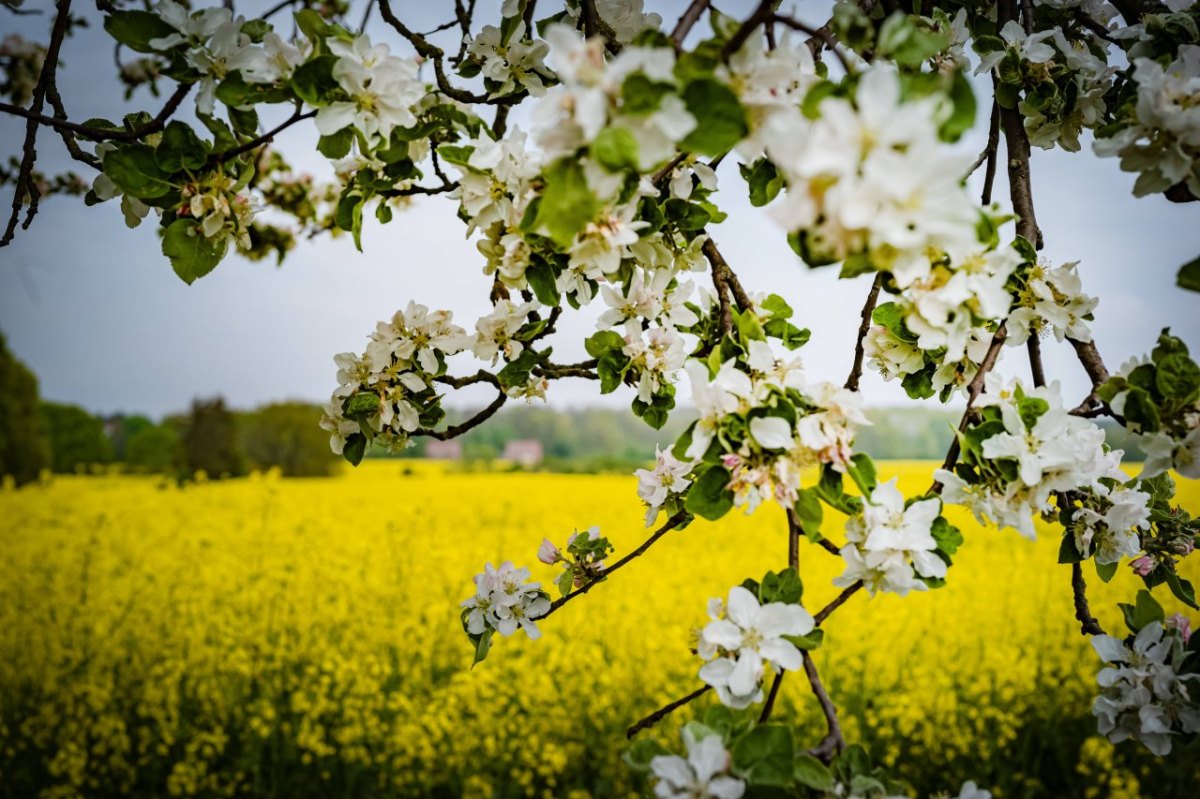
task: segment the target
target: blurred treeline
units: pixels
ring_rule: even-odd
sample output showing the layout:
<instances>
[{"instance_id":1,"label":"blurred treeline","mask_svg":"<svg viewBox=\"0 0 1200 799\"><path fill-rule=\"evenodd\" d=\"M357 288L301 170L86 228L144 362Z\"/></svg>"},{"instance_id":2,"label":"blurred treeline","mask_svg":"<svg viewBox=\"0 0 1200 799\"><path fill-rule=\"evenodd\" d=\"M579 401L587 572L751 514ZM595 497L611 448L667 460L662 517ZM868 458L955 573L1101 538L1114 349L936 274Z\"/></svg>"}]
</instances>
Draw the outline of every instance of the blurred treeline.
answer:
<instances>
[{"instance_id":1,"label":"blurred treeline","mask_svg":"<svg viewBox=\"0 0 1200 799\"><path fill-rule=\"evenodd\" d=\"M279 469L284 476L325 476L339 468L340 458L330 452L328 434L319 428L320 407L306 402L277 402L249 411L232 411L221 398L195 400L189 411L157 420L135 414L100 418L78 406L40 400L36 376L9 352L0 334L0 476L11 476L19 484L35 480L42 472L83 473L115 465L128 472L162 474L189 480L201 472L211 478L243 475L252 470ZM557 410L544 407L513 405L459 438L462 462L468 467L488 466L502 455L508 441L538 440L545 455L539 469L575 472L631 471L650 462L655 446L669 447L694 417L684 408L660 431L650 428L626 409ZM959 412L939 407L875 408L867 412L873 424L859 430L857 448L881 459L942 459ZM1130 461L1142 458L1122 428L1104 419L1111 446L1124 448ZM427 439L417 439L414 446L400 453L370 452L369 457L424 457ZM448 423L458 423L471 415L471 410L448 410Z\"/></svg>"}]
</instances>

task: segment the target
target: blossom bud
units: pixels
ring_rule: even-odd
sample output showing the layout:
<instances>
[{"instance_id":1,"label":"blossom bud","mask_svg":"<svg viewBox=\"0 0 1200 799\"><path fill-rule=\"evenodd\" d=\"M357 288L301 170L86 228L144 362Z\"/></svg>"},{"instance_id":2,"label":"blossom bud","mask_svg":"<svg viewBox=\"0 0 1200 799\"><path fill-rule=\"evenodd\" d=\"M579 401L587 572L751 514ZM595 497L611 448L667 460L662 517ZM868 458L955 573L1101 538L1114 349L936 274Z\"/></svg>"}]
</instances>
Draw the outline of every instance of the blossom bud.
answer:
<instances>
[{"instance_id":1,"label":"blossom bud","mask_svg":"<svg viewBox=\"0 0 1200 799\"><path fill-rule=\"evenodd\" d=\"M1176 541L1173 547L1173 551L1180 556L1185 556L1190 554L1195 548L1194 539L1189 536Z\"/></svg>"},{"instance_id":2,"label":"blossom bud","mask_svg":"<svg viewBox=\"0 0 1200 799\"><path fill-rule=\"evenodd\" d=\"M1185 645L1189 642L1191 633L1190 620L1186 617L1179 613L1175 613L1166 619L1165 626L1169 629L1175 629L1179 631Z\"/></svg>"},{"instance_id":3,"label":"blossom bud","mask_svg":"<svg viewBox=\"0 0 1200 799\"><path fill-rule=\"evenodd\" d=\"M548 565L554 565L561 557L560 551L549 539L544 538L542 543L538 549L537 556L538 560Z\"/></svg>"},{"instance_id":4,"label":"blossom bud","mask_svg":"<svg viewBox=\"0 0 1200 799\"><path fill-rule=\"evenodd\" d=\"M741 457L732 453L728 453L722 456L722 464L729 469L734 469L741 464Z\"/></svg>"},{"instance_id":5,"label":"blossom bud","mask_svg":"<svg viewBox=\"0 0 1200 799\"><path fill-rule=\"evenodd\" d=\"M1153 559L1147 555L1142 555L1129 563L1135 574L1142 577L1148 576L1154 569L1156 565Z\"/></svg>"}]
</instances>

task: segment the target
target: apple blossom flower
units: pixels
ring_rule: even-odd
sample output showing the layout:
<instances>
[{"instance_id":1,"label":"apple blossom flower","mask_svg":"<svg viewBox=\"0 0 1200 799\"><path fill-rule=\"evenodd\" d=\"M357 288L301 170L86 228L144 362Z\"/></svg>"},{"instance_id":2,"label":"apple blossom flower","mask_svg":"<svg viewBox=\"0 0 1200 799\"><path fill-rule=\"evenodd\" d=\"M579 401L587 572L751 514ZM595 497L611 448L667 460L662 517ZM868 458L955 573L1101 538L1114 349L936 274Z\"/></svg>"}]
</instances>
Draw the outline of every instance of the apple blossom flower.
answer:
<instances>
[{"instance_id":1,"label":"apple blossom flower","mask_svg":"<svg viewBox=\"0 0 1200 799\"><path fill-rule=\"evenodd\" d=\"M731 763L731 757L719 735L708 735L697 740L695 731L685 727L683 737L688 753L686 758L673 755L659 755L650 760L650 769L656 780L654 788L655 796L661 799L739 799L745 792L745 782L728 774Z\"/></svg>"},{"instance_id":2,"label":"apple blossom flower","mask_svg":"<svg viewBox=\"0 0 1200 799\"><path fill-rule=\"evenodd\" d=\"M753 702L760 693L763 676L767 668L789 670L799 669L802 664L801 652L783 636L804 636L816 627L813 618L805 609L797 605L774 602L762 605L754 595L742 585L730 589L723 617L712 620L701 630L701 652L710 656L708 661L700 670L700 679L716 689L722 702L732 707L744 707Z\"/></svg>"}]
</instances>

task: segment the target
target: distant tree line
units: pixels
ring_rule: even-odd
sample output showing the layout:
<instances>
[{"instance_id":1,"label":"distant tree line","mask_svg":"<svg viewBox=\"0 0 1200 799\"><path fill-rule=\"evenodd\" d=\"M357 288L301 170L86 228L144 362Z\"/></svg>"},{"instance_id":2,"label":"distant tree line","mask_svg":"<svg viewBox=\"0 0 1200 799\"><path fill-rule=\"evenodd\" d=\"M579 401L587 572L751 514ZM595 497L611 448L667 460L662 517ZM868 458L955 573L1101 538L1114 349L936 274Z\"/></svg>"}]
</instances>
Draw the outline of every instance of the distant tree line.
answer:
<instances>
[{"instance_id":1,"label":"distant tree line","mask_svg":"<svg viewBox=\"0 0 1200 799\"><path fill-rule=\"evenodd\" d=\"M167 475L186 480L201 472L212 478L243 475L252 469L279 468L284 476L322 476L334 472L340 461L330 452L327 433L318 428L319 406L302 402L277 402L244 413L229 409L222 398L196 399L188 412L169 416L157 423L144 415L119 415L101 419L78 406L40 400L36 376L10 352L0 334L0 472L21 484L35 480L44 469L58 473L79 473L116 463L129 472ZM668 446L691 421L684 413L671 418L664 430L653 430L626 410L594 408L559 410L532 405L505 408L488 426L477 427L460 438L465 462L486 462L499 458L509 440L539 440L546 456L543 468L559 471L630 471L651 459L655 445ZM958 416L950 410L919 408L878 408L867 411L873 424L859 430L858 445L886 459L931 459L943 457ZM1111 446L1125 449L1129 460L1138 460L1142 455L1120 426L1104 424ZM401 453L372 450L370 457L423 457L426 439L418 439L417 445ZM448 409L448 422L452 424L469 417L473 411Z\"/></svg>"}]
</instances>

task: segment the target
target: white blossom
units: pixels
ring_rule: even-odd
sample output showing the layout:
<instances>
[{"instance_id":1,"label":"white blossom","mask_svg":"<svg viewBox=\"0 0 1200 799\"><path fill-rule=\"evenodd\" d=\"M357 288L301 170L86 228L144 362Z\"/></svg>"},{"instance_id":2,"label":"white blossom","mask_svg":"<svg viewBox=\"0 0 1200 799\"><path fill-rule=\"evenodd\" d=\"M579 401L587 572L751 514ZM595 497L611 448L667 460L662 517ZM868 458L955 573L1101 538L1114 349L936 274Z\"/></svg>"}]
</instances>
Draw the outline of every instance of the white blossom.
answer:
<instances>
[{"instance_id":1,"label":"white blossom","mask_svg":"<svg viewBox=\"0 0 1200 799\"><path fill-rule=\"evenodd\" d=\"M638 496L647 504L646 527L651 526L658 514L659 509L671 494L683 494L692 483L688 476L694 466L693 461L682 461L676 458L670 450L660 450L656 447L654 469L637 469L634 474L638 479Z\"/></svg>"},{"instance_id":2,"label":"white blossom","mask_svg":"<svg viewBox=\"0 0 1200 799\"><path fill-rule=\"evenodd\" d=\"M528 582L530 571L526 568L516 568L508 560L496 568L490 563L486 564L485 571L474 578L476 589L475 594L462 602L460 606L469 610L466 620L467 630L471 635L479 635L490 629L507 637L520 628L532 639L540 638L541 634L534 621L549 612L550 602L541 588L539 582Z\"/></svg>"},{"instance_id":3,"label":"white blossom","mask_svg":"<svg viewBox=\"0 0 1200 799\"><path fill-rule=\"evenodd\" d=\"M1167 633L1162 623L1152 622L1141 628L1130 645L1110 635L1096 635L1091 640L1093 647L1107 665L1099 674L1097 679L1102 691L1093 704L1093 712L1097 716L1099 732L1116 744L1131 737L1137 739L1156 755L1163 756L1171 753L1174 735L1200 732L1200 709L1191 697L1186 682L1197 680L1197 675L1178 675L1175 668L1182 657L1181 640L1176 632Z\"/></svg>"},{"instance_id":4,"label":"white blossom","mask_svg":"<svg viewBox=\"0 0 1200 799\"><path fill-rule=\"evenodd\" d=\"M753 593L741 585L730 588L727 604L710 603L710 614L715 610L721 611L701 630L699 652L708 662L701 667L699 675L702 681L716 689L722 702L732 707L744 707L756 701L761 694L762 681L767 669L797 670L802 666L801 652L783 636L802 636L814 630L815 623L812 616L799 605L775 602L761 605Z\"/></svg>"},{"instance_id":5,"label":"white blossom","mask_svg":"<svg viewBox=\"0 0 1200 799\"><path fill-rule=\"evenodd\" d=\"M861 581L872 595L879 591L891 592L903 596L911 590L926 590L927 586L917 577L942 578L947 574L947 563L936 554L937 544L932 535L932 525L940 513L941 503L937 497L918 501L905 508L905 499L893 480L877 485L864 505L862 514L849 520L846 527L847 543L840 553L847 563L846 571L833 581L836 586L845 587Z\"/></svg>"},{"instance_id":6,"label":"white blossom","mask_svg":"<svg viewBox=\"0 0 1200 799\"><path fill-rule=\"evenodd\" d=\"M655 796L664 799L739 799L745 791L745 782L729 775L731 757L719 735L710 735L697 739L693 730L684 727L683 737L688 753L687 758L671 755L659 755L650 760L650 769L657 781L654 787Z\"/></svg>"}]
</instances>

